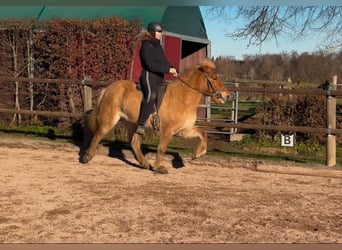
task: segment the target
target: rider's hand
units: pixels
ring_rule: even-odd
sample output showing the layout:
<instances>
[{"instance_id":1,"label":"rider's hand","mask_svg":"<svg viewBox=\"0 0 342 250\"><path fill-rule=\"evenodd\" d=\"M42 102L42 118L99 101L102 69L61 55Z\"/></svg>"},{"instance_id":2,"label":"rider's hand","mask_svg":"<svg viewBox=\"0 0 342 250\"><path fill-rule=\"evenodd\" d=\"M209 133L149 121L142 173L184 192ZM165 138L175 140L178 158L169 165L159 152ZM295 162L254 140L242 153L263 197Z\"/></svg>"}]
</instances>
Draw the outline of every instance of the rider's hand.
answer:
<instances>
[{"instance_id":1,"label":"rider's hand","mask_svg":"<svg viewBox=\"0 0 342 250\"><path fill-rule=\"evenodd\" d=\"M173 75L175 77L179 76L178 75L176 68L172 68L174 67L170 68L169 73Z\"/></svg>"}]
</instances>

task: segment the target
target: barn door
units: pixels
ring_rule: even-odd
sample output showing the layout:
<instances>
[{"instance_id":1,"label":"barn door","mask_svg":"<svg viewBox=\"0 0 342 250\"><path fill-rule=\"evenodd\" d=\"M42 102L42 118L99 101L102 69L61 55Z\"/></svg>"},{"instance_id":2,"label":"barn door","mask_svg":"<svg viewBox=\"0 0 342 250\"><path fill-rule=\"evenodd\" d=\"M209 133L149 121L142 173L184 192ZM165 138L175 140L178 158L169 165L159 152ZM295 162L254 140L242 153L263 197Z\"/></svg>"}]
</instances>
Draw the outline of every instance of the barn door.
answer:
<instances>
[{"instance_id":1,"label":"barn door","mask_svg":"<svg viewBox=\"0 0 342 250\"><path fill-rule=\"evenodd\" d=\"M135 82L139 82L139 79L142 68L139 55L140 47L142 46L138 45L140 46L136 46L133 59L130 66L130 80L131 80Z\"/></svg>"},{"instance_id":2,"label":"barn door","mask_svg":"<svg viewBox=\"0 0 342 250\"><path fill-rule=\"evenodd\" d=\"M171 36L167 35L163 35L163 48L166 56L169 62L175 67L176 67L178 71L180 67L181 53L181 42L182 44L181 38ZM139 54L140 46L137 46L132 63L130 66L131 68L130 79L136 82L140 81L139 80L140 74L142 68L141 66ZM172 75L168 74L165 75L165 80L173 80L174 78Z\"/></svg>"},{"instance_id":3,"label":"barn door","mask_svg":"<svg viewBox=\"0 0 342 250\"><path fill-rule=\"evenodd\" d=\"M168 35L164 35L163 38L163 46L166 57L171 64L172 65L179 71L180 67L181 55L181 42L182 44L181 38ZM174 78L172 75L168 74L165 75L165 80L173 80Z\"/></svg>"}]
</instances>

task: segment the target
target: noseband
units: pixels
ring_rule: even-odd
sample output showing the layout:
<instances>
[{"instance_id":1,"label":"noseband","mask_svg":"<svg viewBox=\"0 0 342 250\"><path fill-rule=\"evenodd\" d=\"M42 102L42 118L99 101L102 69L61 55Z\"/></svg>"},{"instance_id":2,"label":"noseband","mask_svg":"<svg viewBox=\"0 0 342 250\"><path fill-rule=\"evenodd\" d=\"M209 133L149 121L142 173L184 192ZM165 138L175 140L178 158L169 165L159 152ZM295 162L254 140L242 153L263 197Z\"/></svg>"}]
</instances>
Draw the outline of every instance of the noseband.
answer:
<instances>
[{"instance_id":1,"label":"noseband","mask_svg":"<svg viewBox=\"0 0 342 250\"><path fill-rule=\"evenodd\" d=\"M206 73L205 75L207 80L207 84L208 88L211 92L209 94L205 94L211 97L214 97L218 99L222 99L223 97L221 93L218 91L220 91L225 87L223 87L219 90L215 90L215 89L212 84L210 80L209 81L209 77Z\"/></svg>"}]
</instances>

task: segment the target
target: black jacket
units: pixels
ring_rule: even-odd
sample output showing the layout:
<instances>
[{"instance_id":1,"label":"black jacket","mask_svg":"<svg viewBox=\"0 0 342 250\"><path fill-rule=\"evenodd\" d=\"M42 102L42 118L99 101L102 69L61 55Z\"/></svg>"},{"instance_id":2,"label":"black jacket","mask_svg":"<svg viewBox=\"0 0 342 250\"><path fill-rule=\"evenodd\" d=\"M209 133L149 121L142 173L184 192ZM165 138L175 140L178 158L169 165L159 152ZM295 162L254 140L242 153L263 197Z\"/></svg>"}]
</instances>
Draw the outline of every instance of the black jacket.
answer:
<instances>
[{"instance_id":1,"label":"black jacket","mask_svg":"<svg viewBox=\"0 0 342 250\"><path fill-rule=\"evenodd\" d=\"M142 41L142 43L140 51L140 58L143 71L148 71L154 75L158 76L156 77L164 78L164 74L169 72L171 66L167 59L165 55L162 47L159 40L156 39L152 37L146 39ZM146 72L142 72L143 75Z\"/></svg>"}]
</instances>

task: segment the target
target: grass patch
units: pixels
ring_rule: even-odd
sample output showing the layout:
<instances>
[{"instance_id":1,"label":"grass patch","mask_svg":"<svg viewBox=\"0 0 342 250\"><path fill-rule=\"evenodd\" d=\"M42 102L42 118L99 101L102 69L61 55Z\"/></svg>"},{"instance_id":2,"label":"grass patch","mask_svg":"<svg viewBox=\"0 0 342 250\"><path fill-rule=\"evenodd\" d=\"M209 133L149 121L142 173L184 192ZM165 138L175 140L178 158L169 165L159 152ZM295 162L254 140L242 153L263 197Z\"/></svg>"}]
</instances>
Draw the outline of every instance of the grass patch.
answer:
<instances>
[{"instance_id":1,"label":"grass patch","mask_svg":"<svg viewBox=\"0 0 342 250\"><path fill-rule=\"evenodd\" d=\"M45 137L47 138L54 139L66 137L71 137L72 133L71 130L67 129L63 130L59 129L49 126L45 126L23 125L9 126L7 125L0 125L0 129L1 131L6 133L10 133L14 135L24 135L30 137Z\"/></svg>"}]
</instances>

